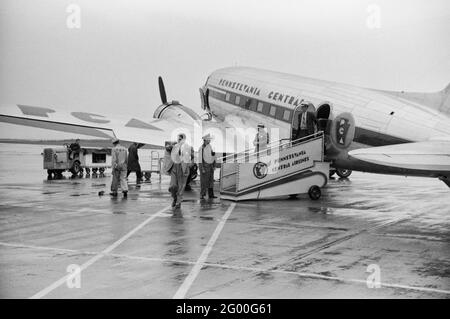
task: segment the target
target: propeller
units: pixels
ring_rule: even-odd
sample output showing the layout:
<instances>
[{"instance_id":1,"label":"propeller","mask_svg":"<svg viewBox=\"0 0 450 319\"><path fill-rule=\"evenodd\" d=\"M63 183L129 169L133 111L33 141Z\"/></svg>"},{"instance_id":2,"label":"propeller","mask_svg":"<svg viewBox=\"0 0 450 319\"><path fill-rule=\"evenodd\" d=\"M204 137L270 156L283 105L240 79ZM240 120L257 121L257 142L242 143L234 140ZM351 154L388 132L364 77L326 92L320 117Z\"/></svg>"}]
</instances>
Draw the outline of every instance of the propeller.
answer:
<instances>
[{"instance_id":1,"label":"propeller","mask_svg":"<svg viewBox=\"0 0 450 319\"><path fill-rule=\"evenodd\" d=\"M167 98L165 89L162 77L160 75L158 78L159 89L162 103L163 104L167 104Z\"/></svg>"}]
</instances>

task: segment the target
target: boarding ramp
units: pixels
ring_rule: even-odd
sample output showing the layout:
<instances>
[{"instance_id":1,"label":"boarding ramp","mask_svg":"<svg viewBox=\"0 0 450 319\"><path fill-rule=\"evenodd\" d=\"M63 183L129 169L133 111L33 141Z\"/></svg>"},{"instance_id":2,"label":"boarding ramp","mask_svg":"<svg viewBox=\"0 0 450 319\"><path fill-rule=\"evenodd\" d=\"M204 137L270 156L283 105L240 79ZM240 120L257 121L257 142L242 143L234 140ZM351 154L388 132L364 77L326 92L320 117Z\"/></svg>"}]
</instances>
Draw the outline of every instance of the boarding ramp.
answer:
<instances>
[{"instance_id":1,"label":"boarding ramp","mask_svg":"<svg viewBox=\"0 0 450 319\"><path fill-rule=\"evenodd\" d=\"M324 136L322 131L318 133L296 140L285 139L268 144L266 148L259 151L249 150L240 153L225 157L221 167L220 186L221 198L235 201L246 200L254 200L303 194L309 194L311 199L320 199L321 192L320 188L327 184L329 173L329 163L324 161Z\"/></svg>"}]
</instances>

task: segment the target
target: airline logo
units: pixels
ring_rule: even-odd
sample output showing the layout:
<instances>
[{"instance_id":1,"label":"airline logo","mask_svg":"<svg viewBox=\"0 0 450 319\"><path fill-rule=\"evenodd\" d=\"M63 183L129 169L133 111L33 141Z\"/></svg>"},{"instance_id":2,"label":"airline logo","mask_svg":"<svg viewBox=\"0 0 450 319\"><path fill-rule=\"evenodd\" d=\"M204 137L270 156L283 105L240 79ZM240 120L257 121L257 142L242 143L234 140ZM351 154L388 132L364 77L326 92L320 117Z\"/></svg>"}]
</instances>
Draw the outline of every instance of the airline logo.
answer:
<instances>
[{"instance_id":1,"label":"airline logo","mask_svg":"<svg viewBox=\"0 0 450 319\"><path fill-rule=\"evenodd\" d=\"M339 120L339 124L336 127L336 131L337 141L340 145L344 146L346 143L346 139L348 130L350 126L349 121L348 119L342 118Z\"/></svg>"},{"instance_id":2,"label":"airline logo","mask_svg":"<svg viewBox=\"0 0 450 319\"><path fill-rule=\"evenodd\" d=\"M334 145L342 149L348 148L352 142L354 138L355 134L355 123L354 118L351 113L345 112L339 115L333 120L331 129L330 131L331 139Z\"/></svg>"},{"instance_id":3,"label":"airline logo","mask_svg":"<svg viewBox=\"0 0 450 319\"><path fill-rule=\"evenodd\" d=\"M231 81L224 79L220 79L218 85L224 87L229 88L250 94L252 94L256 96L260 96L260 89L257 87L251 86L244 83L237 82L235 81Z\"/></svg>"},{"instance_id":4,"label":"airline logo","mask_svg":"<svg viewBox=\"0 0 450 319\"><path fill-rule=\"evenodd\" d=\"M253 173L256 178L261 179L267 176L268 170L267 164L266 164L262 162L259 162L255 164L253 168Z\"/></svg>"}]
</instances>

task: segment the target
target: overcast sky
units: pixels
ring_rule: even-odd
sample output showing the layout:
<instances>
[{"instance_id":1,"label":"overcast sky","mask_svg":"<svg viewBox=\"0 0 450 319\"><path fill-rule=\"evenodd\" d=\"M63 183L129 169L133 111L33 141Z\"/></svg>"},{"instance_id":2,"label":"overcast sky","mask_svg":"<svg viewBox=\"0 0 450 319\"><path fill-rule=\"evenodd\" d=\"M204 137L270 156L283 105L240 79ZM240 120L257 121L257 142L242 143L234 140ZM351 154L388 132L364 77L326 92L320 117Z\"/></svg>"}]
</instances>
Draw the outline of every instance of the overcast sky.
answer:
<instances>
[{"instance_id":1,"label":"overcast sky","mask_svg":"<svg viewBox=\"0 0 450 319\"><path fill-rule=\"evenodd\" d=\"M163 75L169 99L176 99L200 113L199 88L213 70L228 66L251 66L380 89L422 91L438 91L450 82L450 0L339 1L243 0L153 1L121 0L1 0L0 5L0 103L48 106L57 109L132 116L150 120L155 109L160 103L156 76ZM40 138L71 137L42 130L20 128L0 123L0 137ZM80 9L80 29L67 27L67 7L75 3ZM379 20L375 13L379 9Z\"/></svg>"}]
</instances>

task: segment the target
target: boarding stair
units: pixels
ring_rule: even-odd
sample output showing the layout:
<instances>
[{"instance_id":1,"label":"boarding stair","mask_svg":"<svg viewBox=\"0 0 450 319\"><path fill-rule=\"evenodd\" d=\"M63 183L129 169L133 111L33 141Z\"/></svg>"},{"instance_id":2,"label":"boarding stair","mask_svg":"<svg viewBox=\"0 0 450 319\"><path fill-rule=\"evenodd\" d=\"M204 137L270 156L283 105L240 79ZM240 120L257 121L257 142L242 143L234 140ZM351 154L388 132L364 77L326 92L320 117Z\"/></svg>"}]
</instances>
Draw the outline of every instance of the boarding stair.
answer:
<instances>
[{"instance_id":1,"label":"boarding stair","mask_svg":"<svg viewBox=\"0 0 450 319\"><path fill-rule=\"evenodd\" d=\"M289 196L293 197L302 194L307 194L314 200L321 197L321 188L327 184L329 175L329 162L324 161L324 132L319 132L296 140L284 139L270 143L267 147L258 151L251 149L227 156L223 160L220 175L220 190L221 198L235 201L246 200L257 200L278 197Z\"/></svg>"}]
</instances>

